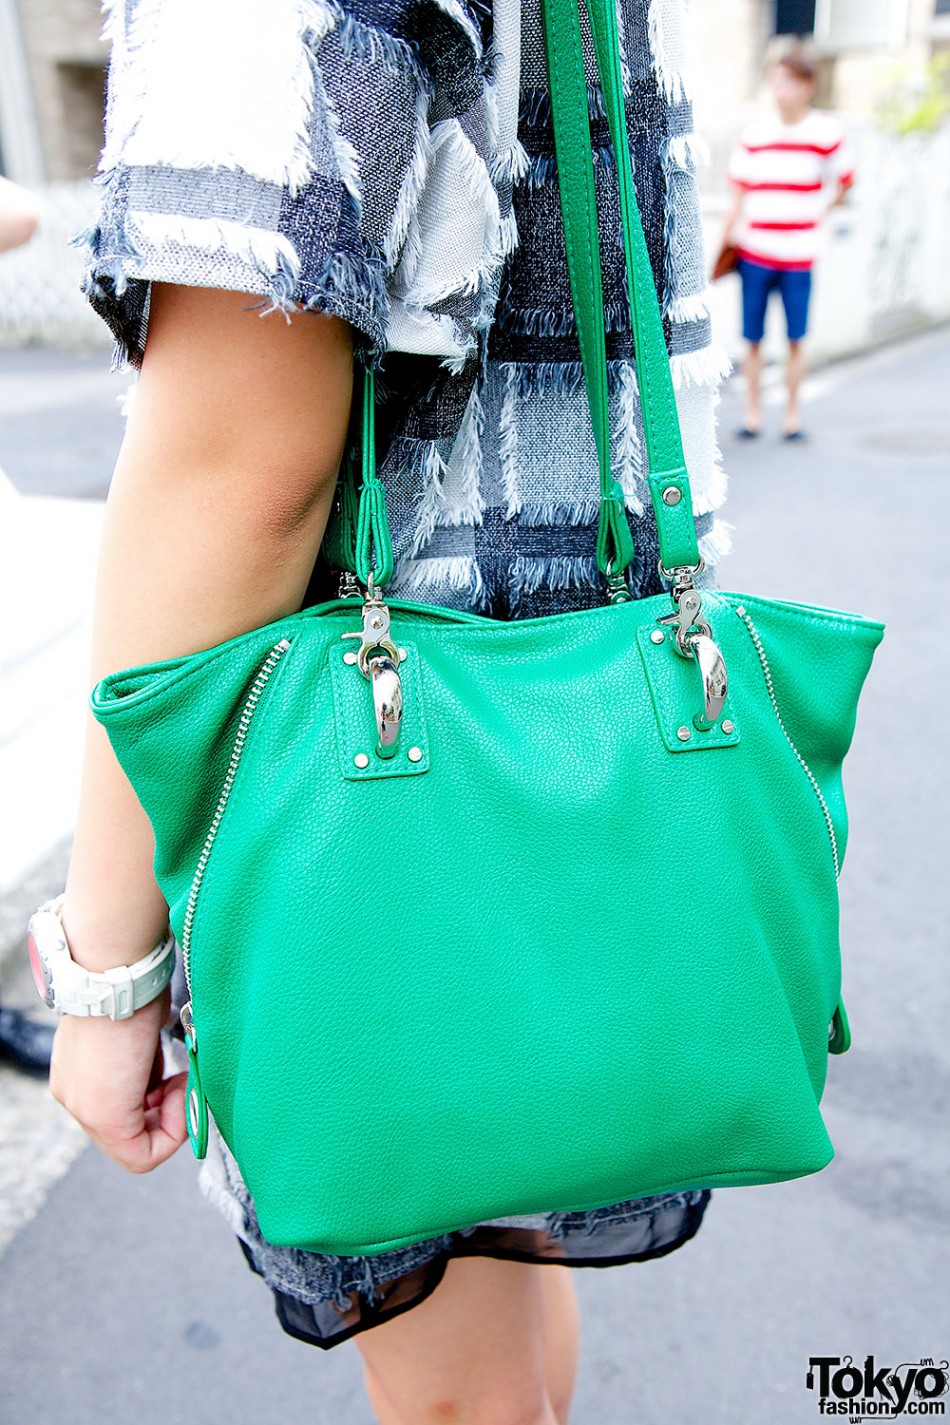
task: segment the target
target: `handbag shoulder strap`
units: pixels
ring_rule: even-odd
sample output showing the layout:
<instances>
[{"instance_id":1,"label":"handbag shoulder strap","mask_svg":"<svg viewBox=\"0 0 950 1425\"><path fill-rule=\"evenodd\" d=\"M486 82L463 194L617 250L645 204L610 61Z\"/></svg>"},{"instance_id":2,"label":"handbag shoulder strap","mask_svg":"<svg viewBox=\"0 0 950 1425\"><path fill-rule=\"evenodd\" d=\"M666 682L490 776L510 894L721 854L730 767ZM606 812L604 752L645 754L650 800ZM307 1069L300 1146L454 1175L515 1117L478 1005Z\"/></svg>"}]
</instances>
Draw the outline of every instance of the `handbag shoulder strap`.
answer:
<instances>
[{"instance_id":1,"label":"handbag shoulder strap","mask_svg":"<svg viewBox=\"0 0 950 1425\"><path fill-rule=\"evenodd\" d=\"M622 87L616 0L586 0L617 171L620 206L635 358L649 469L648 484L658 526L661 561L667 569L698 564L698 553L691 499L663 325L634 187ZM606 573L599 544L613 534L613 515L604 515L604 491L609 473L609 432L603 296L587 92L577 0L542 0L557 167L571 287L593 426L601 468L601 521L598 540L598 566Z\"/></svg>"},{"instance_id":2,"label":"handbag shoulder strap","mask_svg":"<svg viewBox=\"0 0 950 1425\"><path fill-rule=\"evenodd\" d=\"M598 566L616 589L635 553L622 490L611 471L608 389L603 290L586 76L584 70L578 0L542 0L544 29L550 85L556 162L571 291L600 474L600 509L596 553ZM665 570L697 570L700 560L664 329L634 187L624 104L615 0L586 0L616 164L635 358L648 461L648 484L658 527L660 559ZM361 488L357 507L350 494L338 512L347 525L334 547L344 568L350 568L365 585L371 572L376 586L382 585L392 572L392 549L383 487L377 476L373 435L375 380L372 367L364 366L362 394ZM356 476L348 462L343 483Z\"/></svg>"}]
</instances>

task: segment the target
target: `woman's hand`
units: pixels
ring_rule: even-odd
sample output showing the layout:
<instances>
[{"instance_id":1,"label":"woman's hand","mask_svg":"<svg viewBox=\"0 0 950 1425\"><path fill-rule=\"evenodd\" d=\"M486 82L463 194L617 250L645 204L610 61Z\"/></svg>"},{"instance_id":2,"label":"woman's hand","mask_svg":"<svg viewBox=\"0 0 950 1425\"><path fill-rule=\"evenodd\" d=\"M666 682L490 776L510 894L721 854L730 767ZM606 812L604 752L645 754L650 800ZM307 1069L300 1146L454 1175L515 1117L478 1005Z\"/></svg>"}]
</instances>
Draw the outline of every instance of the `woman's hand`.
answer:
<instances>
[{"instance_id":1,"label":"woman's hand","mask_svg":"<svg viewBox=\"0 0 950 1425\"><path fill-rule=\"evenodd\" d=\"M124 1021L63 1015L53 1039L49 1085L51 1094L71 1114L98 1147L128 1171L135 1173L149 1172L170 1157L187 1138L184 1100L187 1075L185 1071L163 1079L164 1061L160 1032L170 1009L170 986Z\"/></svg>"}]
</instances>

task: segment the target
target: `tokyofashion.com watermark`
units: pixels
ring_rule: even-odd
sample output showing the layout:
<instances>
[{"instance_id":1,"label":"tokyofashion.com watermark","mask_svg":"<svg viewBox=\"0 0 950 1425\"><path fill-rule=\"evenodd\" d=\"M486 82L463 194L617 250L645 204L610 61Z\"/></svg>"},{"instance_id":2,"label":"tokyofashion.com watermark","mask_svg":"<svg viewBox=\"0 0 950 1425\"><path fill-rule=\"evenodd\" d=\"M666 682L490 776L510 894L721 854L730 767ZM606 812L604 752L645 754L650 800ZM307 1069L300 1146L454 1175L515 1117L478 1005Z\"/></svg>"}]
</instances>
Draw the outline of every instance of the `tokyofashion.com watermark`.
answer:
<instances>
[{"instance_id":1,"label":"tokyofashion.com watermark","mask_svg":"<svg viewBox=\"0 0 950 1425\"><path fill-rule=\"evenodd\" d=\"M920 1361L878 1366L873 1355L865 1357L863 1367L856 1365L852 1357L814 1356L809 1359L806 1386L817 1394L817 1405L820 1415L847 1417L853 1425L860 1421L887 1419L902 1415L917 1417L943 1417L946 1413L946 1402L943 1398L950 1389L950 1363L922 1357Z\"/></svg>"}]
</instances>

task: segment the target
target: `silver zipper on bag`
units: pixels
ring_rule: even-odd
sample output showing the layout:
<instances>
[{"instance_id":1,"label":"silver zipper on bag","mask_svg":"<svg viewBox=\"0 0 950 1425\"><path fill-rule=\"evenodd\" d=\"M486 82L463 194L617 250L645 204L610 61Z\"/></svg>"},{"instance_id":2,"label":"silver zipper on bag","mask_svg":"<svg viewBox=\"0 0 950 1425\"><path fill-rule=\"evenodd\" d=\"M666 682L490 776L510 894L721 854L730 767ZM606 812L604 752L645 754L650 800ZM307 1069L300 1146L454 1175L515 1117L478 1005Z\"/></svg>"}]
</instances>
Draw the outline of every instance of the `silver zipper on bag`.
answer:
<instances>
[{"instance_id":1,"label":"silver zipper on bag","mask_svg":"<svg viewBox=\"0 0 950 1425\"><path fill-rule=\"evenodd\" d=\"M192 925L204 873L227 802L257 703L269 678L283 655L291 645L290 639L283 637L273 646L258 673L244 705L231 753L228 767L215 812L198 861L189 893L183 925L181 944L183 965L189 1000L182 1008L180 1015L185 1032L194 1038L194 1028L191 1010L191 990L190 967Z\"/></svg>"},{"instance_id":2,"label":"silver zipper on bag","mask_svg":"<svg viewBox=\"0 0 950 1425\"><path fill-rule=\"evenodd\" d=\"M824 796L814 775L793 741L783 721L774 690L773 680L766 653L757 629L752 619L743 605L738 605L735 612L744 622L753 640L765 677L767 690L779 725L791 749L807 775L819 802L825 818L830 839L836 878L840 877L840 868L837 844L832 818Z\"/></svg>"}]
</instances>

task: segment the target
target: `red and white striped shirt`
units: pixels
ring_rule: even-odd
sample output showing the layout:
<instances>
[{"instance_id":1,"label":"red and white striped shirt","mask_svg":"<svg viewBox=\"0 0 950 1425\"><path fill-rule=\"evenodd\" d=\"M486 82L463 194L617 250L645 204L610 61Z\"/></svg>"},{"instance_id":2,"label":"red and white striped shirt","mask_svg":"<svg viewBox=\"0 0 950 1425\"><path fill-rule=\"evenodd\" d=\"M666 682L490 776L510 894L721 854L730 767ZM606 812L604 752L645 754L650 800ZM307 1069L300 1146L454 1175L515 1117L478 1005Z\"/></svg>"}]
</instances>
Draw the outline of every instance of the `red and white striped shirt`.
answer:
<instances>
[{"instance_id":1,"label":"red and white striped shirt","mask_svg":"<svg viewBox=\"0 0 950 1425\"><path fill-rule=\"evenodd\" d=\"M820 252L820 225L828 204L827 185L848 186L854 181L854 159L841 121L832 113L812 109L799 123L785 124L777 114L754 117L746 125L731 156L726 174L730 183L744 192L744 200L734 240L741 256L782 268L808 270Z\"/></svg>"}]
</instances>

